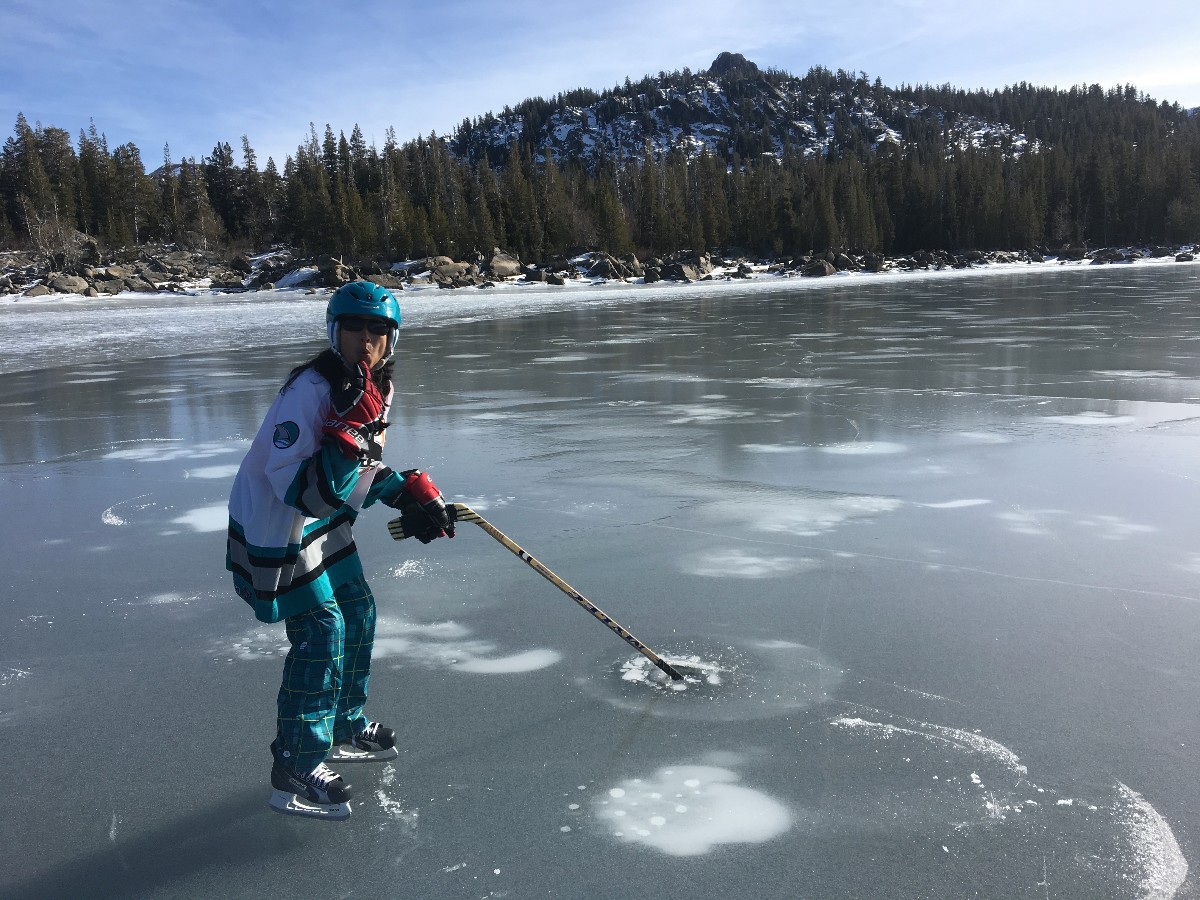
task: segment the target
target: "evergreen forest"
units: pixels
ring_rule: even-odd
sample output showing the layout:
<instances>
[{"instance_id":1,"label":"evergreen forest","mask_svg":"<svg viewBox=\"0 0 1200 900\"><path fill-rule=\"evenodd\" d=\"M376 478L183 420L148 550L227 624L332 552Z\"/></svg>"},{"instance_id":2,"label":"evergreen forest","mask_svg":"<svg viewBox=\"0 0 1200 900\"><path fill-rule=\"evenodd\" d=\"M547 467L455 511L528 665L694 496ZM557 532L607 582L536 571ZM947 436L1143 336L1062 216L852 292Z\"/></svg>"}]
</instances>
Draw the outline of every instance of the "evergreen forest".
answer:
<instances>
[{"instance_id":1,"label":"evergreen forest","mask_svg":"<svg viewBox=\"0 0 1200 900\"><path fill-rule=\"evenodd\" d=\"M696 113L678 102L699 77L684 70L600 93L585 91L528 101L495 117L463 123L453 135L420 137L401 144L391 128L382 147L367 144L358 125L346 133L313 127L280 169L273 158L261 165L246 135L237 147L219 141L208 156L174 161L167 146L151 168L136 144L111 147L94 123L77 134L19 118L0 155L0 247L53 251L83 235L110 247L166 241L184 246L258 248L285 242L305 252L399 260L444 254L458 259L499 246L529 262L556 258L585 248L660 256L685 248L736 248L747 254L780 257L836 248L896 254L933 247L954 250L1200 242L1200 117L1193 111L1143 96L1134 87L1050 89L1023 84L991 92L932 86L886 88L860 74L813 69L802 79L752 68L714 76L739 119L717 145L703 148L649 139L621 153L547 153L546 122L587 106L601 127L607 111L631 110L647 119L648 134ZM810 120L823 141L819 153L806 146L760 100L789 80L813 97ZM1002 125L1025 141L963 142L950 125L966 116ZM902 138L876 141L841 112L851 99L870 105ZM522 124L503 142L493 138L501 120Z\"/></svg>"}]
</instances>

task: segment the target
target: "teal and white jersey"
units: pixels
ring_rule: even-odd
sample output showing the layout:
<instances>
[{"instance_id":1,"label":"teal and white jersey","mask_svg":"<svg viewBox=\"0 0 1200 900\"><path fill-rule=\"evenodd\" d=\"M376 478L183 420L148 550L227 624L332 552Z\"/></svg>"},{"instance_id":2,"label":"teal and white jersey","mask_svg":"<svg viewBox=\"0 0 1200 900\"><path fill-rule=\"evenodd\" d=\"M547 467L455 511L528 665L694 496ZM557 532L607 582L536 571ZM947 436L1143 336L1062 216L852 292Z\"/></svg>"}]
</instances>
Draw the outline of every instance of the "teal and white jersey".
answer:
<instances>
[{"instance_id":1,"label":"teal and white jersey","mask_svg":"<svg viewBox=\"0 0 1200 900\"><path fill-rule=\"evenodd\" d=\"M331 386L314 368L304 370L277 395L237 473L230 496L226 568L232 572L236 593L249 603L259 621L276 622L308 610L333 597L335 588L363 574L351 530L359 511L379 499L393 499L402 484L400 477L375 461L361 466L324 441L322 429L331 409ZM382 415L386 422L393 395L389 390Z\"/></svg>"}]
</instances>

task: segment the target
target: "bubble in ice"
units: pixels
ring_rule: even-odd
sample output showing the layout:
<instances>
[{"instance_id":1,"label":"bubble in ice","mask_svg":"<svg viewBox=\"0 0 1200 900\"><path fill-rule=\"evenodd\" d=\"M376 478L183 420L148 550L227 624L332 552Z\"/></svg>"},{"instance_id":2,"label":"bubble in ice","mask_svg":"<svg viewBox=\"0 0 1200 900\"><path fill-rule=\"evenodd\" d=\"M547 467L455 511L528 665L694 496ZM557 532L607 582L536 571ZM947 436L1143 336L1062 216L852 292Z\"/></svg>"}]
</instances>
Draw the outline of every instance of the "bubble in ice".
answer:
<instances>
[{"instance_id":1,"label":"bubble in ice","mask_svg":"<svg viewBox=\"0 0 1200 900\"><path fill-rule=\"evenodd\" d=\"M782 803L763 792L738 784L739 774L726 768L695 765L679 765L661 768L650 778L629 779L600 795L592 803L595 818L608 826L612 835L622 842L643 844L670 856L695 856L707 853L720 845L766 842L786 832L792 825L792 815Z\"/></svg>"},{"instance_id":2,"label":"bubble in ice","mask_svg":"<svg viewBox=\"0 0 1200 900\"><path fill-rule=\"evenodd\" d=\"M618 708L669 718L710 721L734 721L767 718L810 707L828 701L841 685L845 673L833 660L819 650L794 642L770 640L731 643L699 642L656 648L660 657L684 677L675 680L644 655L623 656L600 667L596 675L579 675L575 681L586 691Z\"/></svg>"}]
</instances>

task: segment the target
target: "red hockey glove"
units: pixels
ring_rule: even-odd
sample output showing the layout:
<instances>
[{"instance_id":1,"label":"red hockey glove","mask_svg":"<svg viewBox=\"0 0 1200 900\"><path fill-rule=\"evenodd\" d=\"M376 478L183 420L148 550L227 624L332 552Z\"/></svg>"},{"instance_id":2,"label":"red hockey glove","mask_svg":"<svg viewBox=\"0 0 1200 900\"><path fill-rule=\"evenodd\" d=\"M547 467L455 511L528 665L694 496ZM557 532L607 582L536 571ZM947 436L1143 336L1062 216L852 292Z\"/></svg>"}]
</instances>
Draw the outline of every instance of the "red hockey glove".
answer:
<instances>
[{"instance_id":1,"label":"red hockey glove","mask_svg":"<svg viewBox=\"0 0 1200 900\"><path fill-rule=\"evenodd\" d=\"M454 521L447 511L447 507L440 491L432 481L428 473L418 470L412 470L400 474L405 475L405 482L397 505L401 512L409 515L409 522L413 522L412 515L419 509L429 520L429 527L412 532L424 543L436 537L447 536L453 538L455 534Z\"/></svg>"},{"instance_id":2,"label":"red hockey glove","mask_svg":"<svg viewBox=\"0 0 1200 900\"><path fill-rule=\"evenodd\" d=\"M383 409L383 399L366 363L360 363L355 371L349 374L343 385L331 392L332 408L323 428L323 433L331 438L344 455L352 459L361 459L370 453L371 439L376 432L382 430L380 421Z\"/></svg>"}]
</instances>

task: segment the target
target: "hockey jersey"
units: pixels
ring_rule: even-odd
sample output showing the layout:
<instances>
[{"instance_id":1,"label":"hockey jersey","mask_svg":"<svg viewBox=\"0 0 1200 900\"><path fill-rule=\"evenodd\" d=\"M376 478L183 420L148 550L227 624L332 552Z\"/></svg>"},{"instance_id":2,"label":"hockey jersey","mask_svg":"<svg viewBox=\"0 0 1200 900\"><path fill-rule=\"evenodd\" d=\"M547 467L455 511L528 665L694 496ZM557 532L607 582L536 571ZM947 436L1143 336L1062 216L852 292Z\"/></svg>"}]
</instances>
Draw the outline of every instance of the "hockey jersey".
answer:
<instances>
[{"instance_id":1,"label":"hockey jersey","mask_svg":"<svg viewBox=\"0 0 1200 900\"><path fill-rule=\"evenodd\" d=\"M336 587L363 573L351 528L360 510L381 499L392 502L403 486L401 477L376 461L360 464L323 440L323 427L331 408L331 385L312 367L303 371L278 393L237 473L230 496L226 567L232 574L236 593L252 607L258 620L273 623L308 610L331 598ZM384 404L383 417L385 421L394 395L390 390Z\"/></svg>"}]
</instances>

